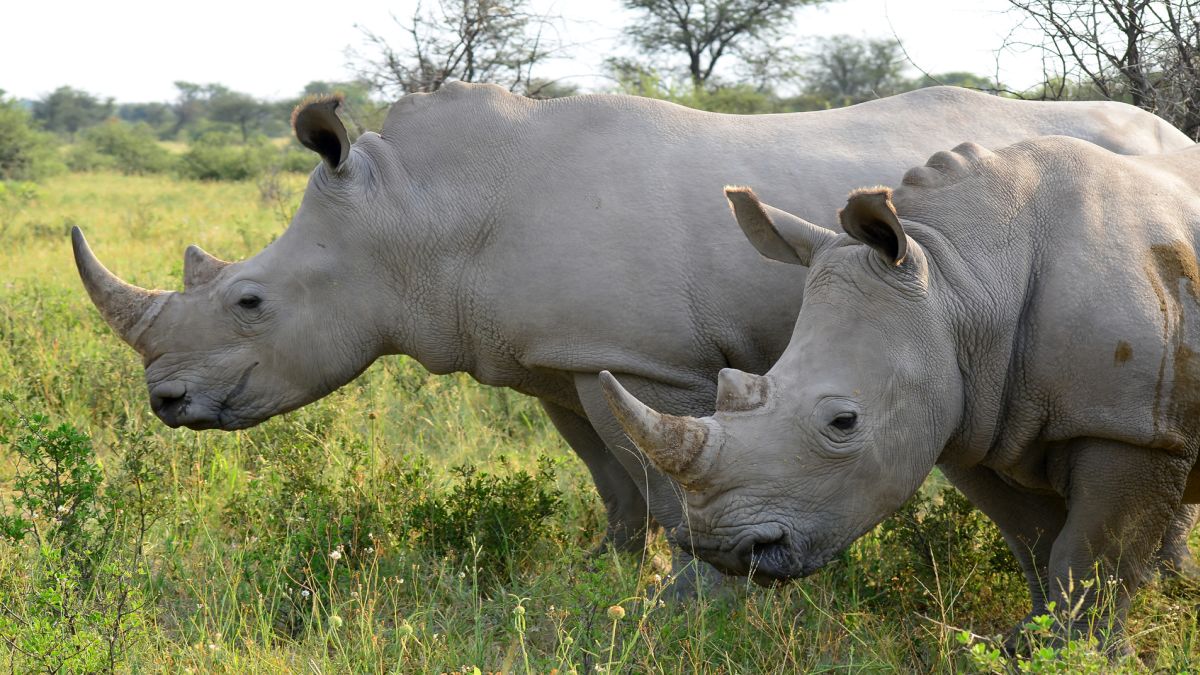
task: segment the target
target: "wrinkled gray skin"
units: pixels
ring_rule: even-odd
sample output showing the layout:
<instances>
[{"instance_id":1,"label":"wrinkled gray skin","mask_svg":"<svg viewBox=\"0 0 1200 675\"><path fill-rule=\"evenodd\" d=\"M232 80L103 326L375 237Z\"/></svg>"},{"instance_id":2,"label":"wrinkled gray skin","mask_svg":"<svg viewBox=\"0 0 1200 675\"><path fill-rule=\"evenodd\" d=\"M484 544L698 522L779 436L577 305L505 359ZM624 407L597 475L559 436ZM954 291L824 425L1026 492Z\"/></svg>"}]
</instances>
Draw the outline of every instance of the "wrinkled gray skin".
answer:
<instances>
[{"instance_id":1,"label":"wrinkled gray skin","mask_svg":"<svg viewBox=\"0 0 1200 675\"><path fill-rule=\"evenodd\" d=\"M1075 139L1050 137L1020 143L993 153L970 143L940 154L906 175L891 204L883 187L854 193L841 215L843 235L770 210L745 190L729 192L739 222L760 250L774 247L810 266L803 305L788 349L764 377L723 370L718 412L702 420L656 417L607 376L606 389L618 414L649 457L688 486L689 515L679 533L683 544L721 568L768 582L810 574L903 504L936 466L998 525L1027 576L1035 613L1045 613L1047 601L1093 602L1080 583L1099 571L1118 579L1111 618L1120 626L1130 595L1148 576L1152 554L1172 527L1177 507L1200 497L1193 471L1200 448L1200 278L1196 247L1200 231L1200 148L1158 156L1124 157Z\"/></svg>"},{"instance_id":2,"label":"wrinkled gray skin","mask_svg":"<svg viewBox=\"0 0 1200 675\"><path fill-rule=\"evenodd\" d=\"M995 147L1037 134L1060 133L1085 137L1124 153L1156 152L1188 143L1184 136L1158 118L1126 105L1107 103L1021 103L951 88L934 88L829 112L747 117L711 114L642 98L600 95L536 102L487 85L452 84L435 94L406 96L393 107L381 134L365 133L349 148L341 123L299 110L297 134L326 160L313 173L301 206L285 233L254 258L227 265L192 247L186 257L184 292L149 295L105 275L78 234L77 259L92 296L111 324L143 355L151 404L166 424L238 430L311 402L347 383L381 355L409 354L434 373L467 372L484 384L504 386L539 398L555 425L588 466L609 514L608 541L620 549L641 550L649 523L678 526L682 509L677 487L645 463L608 412L597 379L601 369L617 371L636 394L668 413L702 415L714 410L713 376L724 366L763 373L783 351L799 308L805 270L764 263L728 223L719 189L728 182L754 183L786 197L780 205L804 213L829 213L852 185L894 180L933 150L971 138Z\"/></svg>"}]
</instances>

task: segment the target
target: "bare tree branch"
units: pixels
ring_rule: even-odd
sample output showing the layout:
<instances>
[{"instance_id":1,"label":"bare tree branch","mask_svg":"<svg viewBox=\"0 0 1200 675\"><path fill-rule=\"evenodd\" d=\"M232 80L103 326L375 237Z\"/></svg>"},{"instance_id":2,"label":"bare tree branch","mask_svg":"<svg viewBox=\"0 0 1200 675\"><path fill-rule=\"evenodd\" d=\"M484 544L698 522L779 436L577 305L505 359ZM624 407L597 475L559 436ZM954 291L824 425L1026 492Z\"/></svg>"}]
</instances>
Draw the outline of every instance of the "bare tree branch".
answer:
<instances>
[{"instance_id":1,"label":"bare tree branch","mask_svg":"<svg viewBox=\"0 0 1200 675\"><path fill-rule=\"evenodd\" d=\"M1043 98L1104 98L1129 102L1161 116L1195 139L1200 138L1200 109L1196 105L1200 86L1200 0L1009 0L1009 4L1042 33L1043 41L1033 47L1042 50L1046 73L1041 89Z\"/></svg>"},{"instance_id":2,"label":"bare tree branch","mask_svg":"<svg viewBox=\"0 0 1200 675\"><path fill-rule=\"evenodd\" d=\"M418 3L410 19L404 21L392 16L402 35L396 46L384 35L360 26L365 45L365 52L348 48L347 55L358 76L380 91L396 96L414 92L432 92L452 80L495 83L514 91L529 93L534 84L534 69L555 55L562 45L545 35L553 17L534 14L526 10L526 0L438 0L431 9Z\"/></svg>"}]
</instances>

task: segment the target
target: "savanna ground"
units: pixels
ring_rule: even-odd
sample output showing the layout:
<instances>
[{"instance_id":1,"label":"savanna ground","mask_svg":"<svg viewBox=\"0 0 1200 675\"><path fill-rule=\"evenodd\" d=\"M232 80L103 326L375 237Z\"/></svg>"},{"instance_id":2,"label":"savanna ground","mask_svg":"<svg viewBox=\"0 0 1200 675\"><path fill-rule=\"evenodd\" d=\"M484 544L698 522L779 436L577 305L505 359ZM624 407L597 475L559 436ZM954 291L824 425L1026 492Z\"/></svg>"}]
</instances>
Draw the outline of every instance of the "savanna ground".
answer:
<instances>
[{"instance_id":1,"label":"savanna ground","mask_svg":"<svg viewBox=\"0 0 1200 675\"><path fill-rule=\"evenodd\" d=\"M138 672L645 672L996 671L1069 672L1112 670L1186 672L1200 670L1196 617L1200 588L1185 581L1161 580L1137 597L1128 629L1135 655L1113 665L1081 644L1045 645L1018 660L1001 657L999 636L1028 610L1025 587L993 526L935 478L906 508L811 579L768 590L739 580L690 602L666 602L662 540L653 559L591 554L603 530L603 511L585 472L530 398L476 384L465 376L435 377L406 358L386 358L327 399L237 433L170 430L149 411L139 357L114 336L88 301L71 260L68 229L81 225L101 259L118 274L144 287L181 288L183 247L196 242L222 258L251 256L283 230L306 179L290 173L256 182L211 183L99 173L61 175L38 186L36 196L0 200L0 421L3 425L0 533L0 664L15 672L133 671ZM1052 629L1047 618L1026 629L1035 640Z\"/></svg>"}]
</instances>

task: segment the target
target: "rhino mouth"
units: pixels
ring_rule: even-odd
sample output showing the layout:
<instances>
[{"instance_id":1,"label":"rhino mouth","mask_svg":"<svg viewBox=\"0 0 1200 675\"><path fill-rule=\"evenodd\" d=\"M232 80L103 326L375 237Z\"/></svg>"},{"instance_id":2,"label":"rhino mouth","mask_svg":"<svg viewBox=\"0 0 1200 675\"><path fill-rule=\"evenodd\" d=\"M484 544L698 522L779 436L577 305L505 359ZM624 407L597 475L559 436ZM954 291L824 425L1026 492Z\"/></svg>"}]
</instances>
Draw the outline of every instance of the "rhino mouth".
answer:
<instances>
[{"instance_id":1,"label":"rhino mouth","mask_svg":"<svg viewBox=\"0 0 1200 675\"><path fill-rule=\"evenodd\" d=\"M714 539L688 531L683 525L675 532L676 543L726 574L743 577L749 576L755 583L765 586L771 586L805 576L815 570L817 566L808 567L802 564L807 546L801 541L789 534L787 529L777 526L751 528L734 537L732 542L728 539Z\"/></svg>"},{"instance_id":2,"label":"rhino mouth","mask_svg":"<svg viewBox=\"0 0 1200 675\"><path fill-rule=\"evenodd\" d=\"M252 371L259 363L255 362L242 371L236 384L219 400L197 390L196 386L184 380L169 380L150 386L150 400L152 409L162 422L172 428L186 427L193 430L221 429L229 431L252 427L263 420L236 413L235 400L245 390Z\"/></svg>"}]
</instances>

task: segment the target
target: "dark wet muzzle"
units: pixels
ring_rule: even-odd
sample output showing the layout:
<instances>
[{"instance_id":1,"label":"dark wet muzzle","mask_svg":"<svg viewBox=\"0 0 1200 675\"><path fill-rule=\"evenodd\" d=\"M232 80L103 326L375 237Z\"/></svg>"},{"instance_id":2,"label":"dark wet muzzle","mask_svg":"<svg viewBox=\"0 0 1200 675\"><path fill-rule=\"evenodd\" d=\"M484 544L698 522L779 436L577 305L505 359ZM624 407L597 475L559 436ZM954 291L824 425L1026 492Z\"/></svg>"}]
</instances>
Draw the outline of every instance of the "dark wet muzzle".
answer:
<instances>
[{"instance_id":1,"label":"dark wet muzzle","mask_svg":"<svg viewBox=\"0 0 1200 675\"><path fill-rule=\"evenodd\" d=\"M726 574L737 576L751 576L756 583L768 585L802 576L786 535L766 532L748 535L731 548L721 546L719 541L711 542L695 537L686 526L680 525L673 534L673 539L682 549L707 562Z\"/></svg>"},{"instance_id":2,"label":"dark wet muzzle","mask_svg":"<svg viewBox=\"0 0 1200 675\"><path fill-rule=\"evenodd\" d=\"M169 381L153 386L150 390L150 404L155 413L164 423L173 428L184 426L194 429L209 429L219 425L218 415L208 413L207 406L197 406L189 394L185 383L178 381Z\"/></svg>"}]
</instances>

